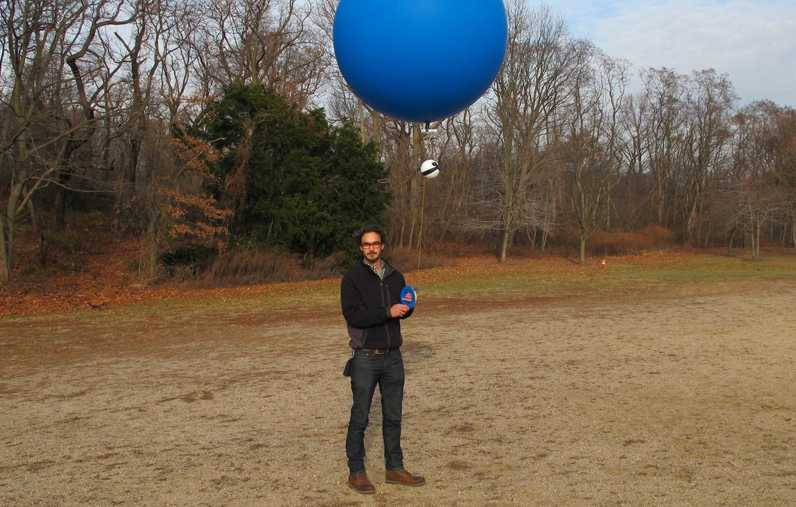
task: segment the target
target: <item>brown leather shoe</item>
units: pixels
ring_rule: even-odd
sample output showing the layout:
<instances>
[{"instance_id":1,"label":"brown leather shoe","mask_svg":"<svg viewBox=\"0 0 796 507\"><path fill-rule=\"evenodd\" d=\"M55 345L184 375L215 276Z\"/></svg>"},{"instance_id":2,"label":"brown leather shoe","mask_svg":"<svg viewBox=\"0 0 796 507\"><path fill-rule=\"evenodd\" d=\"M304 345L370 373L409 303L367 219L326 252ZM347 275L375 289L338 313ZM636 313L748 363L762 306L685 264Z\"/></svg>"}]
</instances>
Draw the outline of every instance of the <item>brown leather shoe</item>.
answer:
<instances>
[{"instance_id":1,"label":"brown leather shoe","mask_svg":"<svg viewBox=\"0 0 796 507\"><path fill-rule=\"evenodd\" d=\"M356 491L356 492L364 494L371 494L375 493L375 488L367 476L366 472L363 472L355 474L350 474L348 481L348 486Z\"/></svg>"},{"instance_id":2,"label":"brown leather shoe","mask_svg":"<svg viewBox=\"0 0 796 507\"><path fill-rule=\"evenodd\" d=\"M400 469L398 470L386 470L386 482L390 484L399 484L414 487L424 485L426 480L422 477L414 475L404 469Z\"/></svg>"}]
</instances>

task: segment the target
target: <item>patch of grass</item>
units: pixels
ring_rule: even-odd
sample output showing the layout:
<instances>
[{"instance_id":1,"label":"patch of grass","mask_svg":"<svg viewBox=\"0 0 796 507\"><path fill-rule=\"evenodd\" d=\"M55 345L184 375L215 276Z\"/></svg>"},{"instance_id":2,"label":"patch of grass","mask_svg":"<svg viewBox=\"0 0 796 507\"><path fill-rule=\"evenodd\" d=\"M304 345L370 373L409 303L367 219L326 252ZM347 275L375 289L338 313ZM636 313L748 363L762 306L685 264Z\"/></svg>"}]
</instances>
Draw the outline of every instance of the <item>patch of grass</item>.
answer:
<instances>
[{"instance_id":1,"label":"patch of grass","mask_svg":"<svg viewBox=\"0 0 796 507\"><path fill-rule=\"evenodd\" d=\"M406 273L407 283L420 286L421 303L426 297L455 298L490 301L558 297L574 298L609 297L615 295L631 296L712 287L721 284L731 286L736 282L765 282L771 280L796 280L796 252L771 252L760 261L715 254L672 254L664 253L630 257L609 258L606 270L599 268L599 259L591 259L589 266L580 266L568 259L514 259L500 265L493 257L458 260L455 265ZM153 323L159 328L174 326L194 326L199 321L218 319L277 317L292 319L311 318L313 314L339 317L339 277L324 280L230 289L188 290L176 293L177 297L105 308L100 311L82 311L57 314L5 317L0 319L0 323L37 325L49 328L68 329L90 325L94 327L135 326Z\"/></svg>"},{"instance_id":2,"label":"patch of grass","mask_svg":"<svg viewBox=\"0 0 796 507\"><path fill-rule=\"evenodd\" d=\"M509 293L528 296L575 296L594 293L607 294L614 292L653 291L704 284L745 280L780 280L796 278L796 256L791 254L772 254L759 261L753 261L720 255L672 255L662 254L657 256L642 256L622 258L608 258L607 269L600 269L598 260L594 259L591 265L580 266L563 259L548 259L493 266L486 270L473 270L437 283L424 284L422 291L433 294L456 294L473 297L479 294L496 296Z\"/></svg>"}]
</instances>

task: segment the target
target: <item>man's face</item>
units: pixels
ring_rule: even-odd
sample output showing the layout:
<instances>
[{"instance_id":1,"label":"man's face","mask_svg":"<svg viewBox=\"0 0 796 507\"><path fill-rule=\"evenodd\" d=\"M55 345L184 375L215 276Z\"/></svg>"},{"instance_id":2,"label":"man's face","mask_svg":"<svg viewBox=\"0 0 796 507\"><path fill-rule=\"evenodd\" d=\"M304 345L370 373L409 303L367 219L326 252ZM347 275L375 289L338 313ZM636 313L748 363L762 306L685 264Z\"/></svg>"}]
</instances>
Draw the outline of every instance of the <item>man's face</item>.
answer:
<instances>
[{"instance_id":1,"label":"man's face","mask_svg":"<svg viewBox=\"0 0 796 507\"><path fill-rule=\"evenodd\" d=\"M378 233L372 232L367 232L361 238L360 249L368 262L375 263L379 260L384 246Z\"/></svg>"}]
</instances>

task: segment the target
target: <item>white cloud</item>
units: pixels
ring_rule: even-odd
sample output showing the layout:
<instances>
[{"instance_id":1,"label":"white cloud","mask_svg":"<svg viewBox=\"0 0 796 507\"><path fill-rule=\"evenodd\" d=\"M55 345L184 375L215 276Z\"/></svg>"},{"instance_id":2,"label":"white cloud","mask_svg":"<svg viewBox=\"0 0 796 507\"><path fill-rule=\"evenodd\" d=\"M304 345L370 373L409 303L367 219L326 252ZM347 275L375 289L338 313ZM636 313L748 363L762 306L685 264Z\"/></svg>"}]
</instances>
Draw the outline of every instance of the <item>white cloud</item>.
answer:
<instances>
[{"instance_id":1,"label":"white cloud","mask_svg":"<svg viewBox=\"0 0 796 507\"><path fill-rule=\"evenodd\" d=\"M796 107L796 32L793 21L796 17L796 3L792 0L692 0L643 0L636 2L585 3L580 0L564 0L553 6L554 10L565 13L570 27L576 36L586 36L609 55L626 59L638 68L668 67L682 73L711 68L729 75L743 103L767 98L781 105Z\"/></svg>"}]
</instances>

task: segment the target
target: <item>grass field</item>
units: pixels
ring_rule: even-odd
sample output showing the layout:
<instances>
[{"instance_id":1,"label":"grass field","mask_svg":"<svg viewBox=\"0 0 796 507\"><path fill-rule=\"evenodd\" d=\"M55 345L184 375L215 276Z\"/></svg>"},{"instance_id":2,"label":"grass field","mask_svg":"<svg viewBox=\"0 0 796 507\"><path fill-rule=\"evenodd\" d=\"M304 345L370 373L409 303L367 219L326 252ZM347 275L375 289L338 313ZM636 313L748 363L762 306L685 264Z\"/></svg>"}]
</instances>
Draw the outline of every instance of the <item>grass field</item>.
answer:
<instances>
[{"instance_id":1,"label":"grass field","mask_svg":"<svg viewBox=\"0 0 796 507\"><path fill-rule=\"evenodd\" d=\"M639 291L657 293L694 287L696 291L701 284L717 284L744 281L789 280L796 277L796 251L778 251L767 254L761 261L752 261L745 257L731 257L721 254L656 253L643 256L608 258L607 269L600 269L599 259L592 259L590 266L579 266L570 259L510 259L502 265L492 257L482 257L458 259L450 266L426 270L406 272L408 283L421 286L421 297L460 297L466 293L468 299L502 300L555 297L621 296ZM174 311L183 317L210 312L249 312L269 308L269 313L291 313L295 310L337 311L339 280L330 280L211 290L168 290L168 299L154 291L155 297L149 302L118 306L108 315L108 310L59 313L59 318L82 320L145 317L150 314ZM12 315L0 319L8 323L47 320L53 318L52 314L38 315Z\"/></svg>"}]
</instances>

